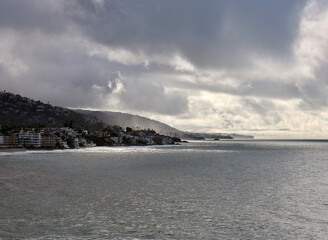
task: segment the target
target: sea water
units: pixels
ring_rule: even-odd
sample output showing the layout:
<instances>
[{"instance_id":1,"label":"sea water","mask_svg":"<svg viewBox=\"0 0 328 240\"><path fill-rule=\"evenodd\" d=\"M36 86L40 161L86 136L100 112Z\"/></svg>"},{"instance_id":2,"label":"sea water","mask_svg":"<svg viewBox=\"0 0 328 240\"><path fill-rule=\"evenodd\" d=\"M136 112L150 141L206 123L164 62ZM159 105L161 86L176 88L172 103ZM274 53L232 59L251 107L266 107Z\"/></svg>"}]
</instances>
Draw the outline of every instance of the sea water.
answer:
<instances>
[{"instance_id":1,"label":"sea water","mask_svg":"<svg viewBox=\"0 0 328 240\"><path fill-rule=\"evenodd\" d=\"M208 141L206 142L194 142L177 146L167 146L98 148L44 152L10 153L0 155L0 239L327 239L328 233L328 141Z\"/></svg>"}]
</instances>

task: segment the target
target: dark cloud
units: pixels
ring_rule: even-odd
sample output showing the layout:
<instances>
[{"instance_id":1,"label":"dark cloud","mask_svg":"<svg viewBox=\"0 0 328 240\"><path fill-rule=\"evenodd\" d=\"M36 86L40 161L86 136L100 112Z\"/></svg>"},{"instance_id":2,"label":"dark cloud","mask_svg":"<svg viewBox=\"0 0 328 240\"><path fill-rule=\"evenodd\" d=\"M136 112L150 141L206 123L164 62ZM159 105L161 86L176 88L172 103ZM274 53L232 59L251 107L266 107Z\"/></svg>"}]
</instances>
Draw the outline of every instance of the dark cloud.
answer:
<instances>
[{"instance_id":1,"label":"dark cloud","mask_svg":"<svg viewBox=\"0 0 328 240\"><path fill-rule=\"evenodd\" d=\"M94 40L112 46L128 48L133 51L144 51L151 55L157 53L173 54L177 51L196 65L204 68L215 67L237 67L249 61L249 53L264 53L276 56L287 55L298 29L299 11L304 6L305 0L292 0L287 2L282 0L269 2L257 0L247 1L231 1L225 0L221 1L211 0L205 2L193 0L169 1L165 0L144 2L144 1L117 1L105 1L103 12L98 10L91 1L78 1L79 7L83 10L83 14L73 15L74 21Z\"/></svg>"},{"instance_id":2,"label":"dark cloud","mask_svg":"<svg viewBox=\"0 0 328 240\"><path fill-rule=\"evenodd\" d=\"M35 30L46 31L44 32L50 33L57 34L65 30L69 21L66 17L64 10L64 5L62 0L55 1L51 0L50 1L34 0L23 1L17 0L2 0L0 4L0 28L12 28L16 30L24 32L24 33Z\"/></svg>"},{"instance_id":3,"label":"dark cloud","mask_svg":"<svg viewBox=\"0 0 328 240\"><path fill-rule=\"evenodd\" d=\"M308 122L315 121L317 130L326 122L328 74L327 68L328 34L326 13L328 5L324 0L231 1L227 0L160 0L156 1L132 0L31 0L27 1L13 0L2 0L0 6L0 82L3 89L62 106L92 108L125 111L151 116L164 117L180 126L195 129L200 126L207 130L218 128L235 129L276 129L291 129L298 125L298 132L312 127L306 127L303 120L290 119L296 115ZM248 122L253 119L253 126Z\"/></svg>"}]
</instances>

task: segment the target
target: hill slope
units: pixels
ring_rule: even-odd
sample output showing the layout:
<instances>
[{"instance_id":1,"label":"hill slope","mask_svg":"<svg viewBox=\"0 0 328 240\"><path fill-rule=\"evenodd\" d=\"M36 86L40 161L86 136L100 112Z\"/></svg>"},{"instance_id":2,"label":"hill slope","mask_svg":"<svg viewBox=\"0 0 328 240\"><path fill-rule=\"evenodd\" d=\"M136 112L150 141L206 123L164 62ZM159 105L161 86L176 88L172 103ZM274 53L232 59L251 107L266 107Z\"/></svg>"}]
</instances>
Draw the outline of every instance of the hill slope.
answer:
<instances>
[{"instance_id":1,"label":"hill slope","mask_svg":"<svg viewBox=\"0 0 328 240\"><path fill-rule=\"evenodd\" d=\"M255 137L250 136L235 134L210 133L202 133L184 132L170 126L161 122L144 117L125 113L118 112L104 111L96 111L82 110L75 110L77 112L95 117L100 120L109 125L117 125L123 128L130 127L134 129L146 129L150 128L161 134L180 137L180 138L192 140L192 139L197 140L209 138L217 138L226 139L228 136L235 139L252 139Z\"/></svg>"},{"instance_id":2,"label":"hill slope","mask_svg":"<svg viewBox=\"0 0 328 240\"><path fill-rule=\"evenodd\" d=\"M224 138L228 134L212 133L200 133L184 132L170 126L161 122L144 117L120 112L100 111L76 110L72 110L47 104L24 97L12 93L0 92L0 125L15 126L38 127L46 126L49 127L62 127L71 124L76 128L81 128L89 130L101 130L107 125L117 125L123 128L130 127L134 129L153 129L158 133L171 136L175 136L186 139ZM254 137L235 134L229 134L232 138L242 138L251 139Z\"/></svg>"},{"instance_id":3,"label":"hill slope","mask_svg":"<svg viewBox=\"0 0 328 240\"><path fill-rule=\"evenodd\" d=\"M82 128L90 130L98 130L103 128L106 125L100 121L96 118L88 115L84 115L68 109L47 104L24 97L12 93L0 92L0 125L15 126L38 127L45 126L58 127L62 127L70 124L78 128Z\"/></svg>"},{"instance_id":4,"label":"hill slope","mask_svg":"<svg viewBox=\"0 0 328 240\"><path fill-rule=\"evenodd\" d=\"M181 131L161 122L144 117L141 116L124 113L119 112L101 111L76 110L74 110L80 113L95 117L100 120L109 125L117 125L123 128L130 127L134 129L152 129L161 134L173 136L179 136L183 133Z\"/></svg>"}]
</instances>

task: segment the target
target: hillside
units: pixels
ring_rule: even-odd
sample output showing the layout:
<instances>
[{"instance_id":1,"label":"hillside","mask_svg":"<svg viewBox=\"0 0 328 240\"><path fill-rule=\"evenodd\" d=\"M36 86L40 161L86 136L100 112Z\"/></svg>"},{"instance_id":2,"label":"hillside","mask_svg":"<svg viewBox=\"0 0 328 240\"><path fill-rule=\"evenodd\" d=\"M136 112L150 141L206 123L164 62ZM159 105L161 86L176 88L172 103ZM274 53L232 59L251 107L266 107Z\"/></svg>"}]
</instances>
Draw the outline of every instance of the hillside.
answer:
<instances>
[{"instance_id":1,"label":"hillside","mask_svg":"<svg viewBox=\"0 0 328 240\"><path fill-rule=\"evenodd\" d=\"M46 126L57 127L62 127L66 125L70 125L74 127L87 129L88 130L96 130L101 129L106 125L96 118L92 116L82 114L65 108L54 106L30 99L16 94L4 92L0 92L0 125L15 126L38 127Z\"/></svg>"},{"instance_id":2,"label":"hillside","mask_svg":"<svg viewBox=\"0 0 328 240\"><path fill-rule=\"evenodd\" d=\"M144 117L125 113L118 112L104 111L96 111L82 110L74 110L80 113L95 117L100 120L109 125L117 125L123 128L130 127L134 129L146 129L150 128L161 134L172 136L176 136L184 139L193 140L199 140L211 138L230 139L252 139L255 137L251 136L233 134L211 133L202 133L184 132L170 126L161 122Z\"/></svg>"},{"instance_id":3,"label":"hillside","mask_svg":"<svg viewBox=\"0 0 328 240\"><path fill-rule=\"evenodd\" d=\"M130 127L134 129L152 129L161 134L173 136L181 136L182 132L181 131L161 122L147 118L141 116L118 112L102 111L75 110L80 113L95 117L100 120L109 125L117 125L123 128Z\"/></svg>"},{"instance_id":4,"label":"hillside","mask_svg":"<svg viewBox=\"0 0 328 240\"><path fill-rule=\"evenodd\" d=\"M144 117L127 113L104 111L72 110L65 108L54 106L12 93L0 92L0 125L35 127L43 127L41 126L55 127L72 126L76 128L81 128L89 130L101 130L107 125L116 125L123 128L130 127L134 129L152 129L161 134L166 135L179 137L185 139L190 139L199 140L209 138L217 138L224 139L228 137L236 138L251 139L254 137L234 134L208 133L200 133L184 132L170 126L161 122Z\"/></svg>"}]
</instances>

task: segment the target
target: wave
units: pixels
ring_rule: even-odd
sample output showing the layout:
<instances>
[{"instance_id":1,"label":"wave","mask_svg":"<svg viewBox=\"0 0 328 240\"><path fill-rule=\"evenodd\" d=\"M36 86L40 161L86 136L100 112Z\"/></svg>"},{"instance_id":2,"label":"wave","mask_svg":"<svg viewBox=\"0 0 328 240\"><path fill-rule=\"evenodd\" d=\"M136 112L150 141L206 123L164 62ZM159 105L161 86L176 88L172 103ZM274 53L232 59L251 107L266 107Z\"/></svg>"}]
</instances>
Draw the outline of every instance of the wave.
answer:
<instances>
[{"instance_id":1,"label":"wave","mask_svg":"<svg viewBox=\"0 0 328 240\"><path fill-rule=\"evenodd\" d=\"M134 153L138 152L147 153L166 153L175 152L173 153L180 152L227 152L227 150L217 149L198 149L186 147L186 145L151 145L147 146L127 146L105 147L94 147L88 148L70 149L40 150L32 150L12 152L0 152L0 156L13 155L36 154L43 154L64 153Z\"/></svg>"}]
</instances>

